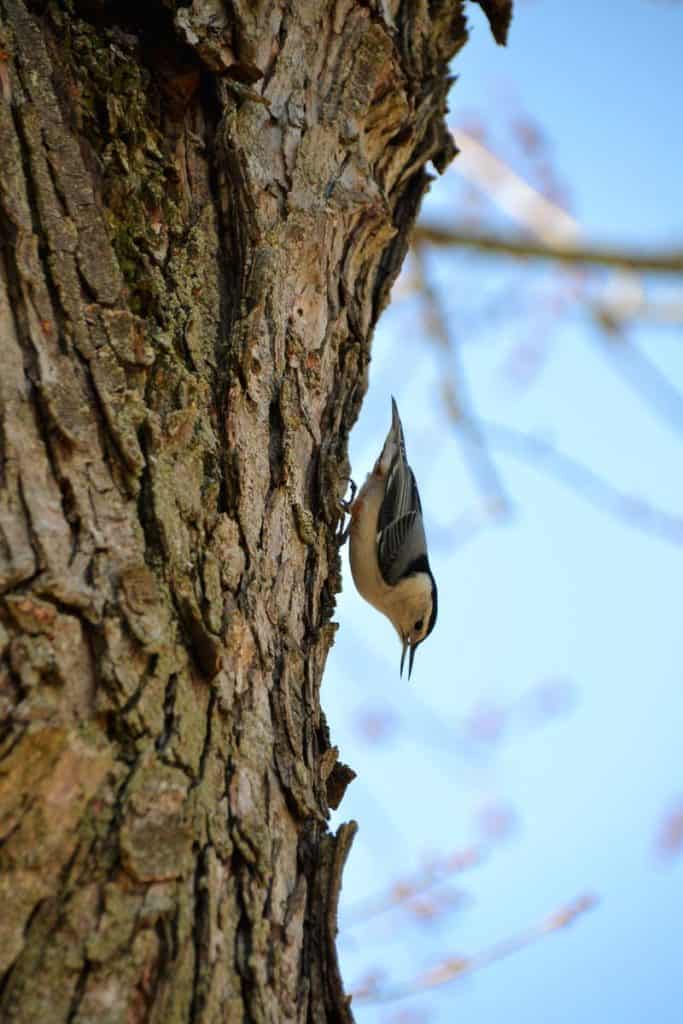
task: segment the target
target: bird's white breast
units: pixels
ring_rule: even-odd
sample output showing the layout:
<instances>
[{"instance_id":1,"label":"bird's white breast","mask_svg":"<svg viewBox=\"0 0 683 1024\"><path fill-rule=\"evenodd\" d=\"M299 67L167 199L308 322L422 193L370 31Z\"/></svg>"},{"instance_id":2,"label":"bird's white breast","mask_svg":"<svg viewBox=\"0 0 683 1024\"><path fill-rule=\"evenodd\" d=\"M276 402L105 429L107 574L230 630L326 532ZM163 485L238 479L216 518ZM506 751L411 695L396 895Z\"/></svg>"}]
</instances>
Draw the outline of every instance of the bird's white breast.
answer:
<instances>
[{"instance_id":1,"label":"bird's white breast","mask_svg":"<svg viewBox=\"0 0 683 1024\"><path fill-rule=\"evenodd\" d=\"M387 615L387 604L390 600L390 589L381 575L377 558L377 527L379 512L383 498L385 481L373 472L367 478L357 497L352 510L352 520L350 530L350 564L355 585L361 595L370 603Z\"/></svg>"}]
</instances>

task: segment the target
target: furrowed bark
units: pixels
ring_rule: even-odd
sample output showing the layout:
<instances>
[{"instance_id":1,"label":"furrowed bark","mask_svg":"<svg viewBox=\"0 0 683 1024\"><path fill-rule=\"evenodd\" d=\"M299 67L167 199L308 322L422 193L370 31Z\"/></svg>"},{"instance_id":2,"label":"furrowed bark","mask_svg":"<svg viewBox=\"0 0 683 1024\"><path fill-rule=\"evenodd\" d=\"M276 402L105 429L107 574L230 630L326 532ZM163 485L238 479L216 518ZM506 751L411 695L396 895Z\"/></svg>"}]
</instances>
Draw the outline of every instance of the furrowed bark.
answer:
<instances>
[{"instance_id":1,"label":"furrowed bark","mask_svg":"<svg viewBox=\"0 0 683 1024\"><path fill-rule=\"evenodd\" d=\"M351 776L331 744L319 698L321 676L336 627L331 618L340 581L335 529L347 471L346 442L365 390L371 332L402 262L431 161L441 170L453 152L444 124L448 61L466 38L461 3L400 4L195 0L190 4L0 0L0 890L0 1017L7 1022L351 1021L335 955L336 902L354 824L331 836L325 823Z\"/></svg>"}]
</instances>

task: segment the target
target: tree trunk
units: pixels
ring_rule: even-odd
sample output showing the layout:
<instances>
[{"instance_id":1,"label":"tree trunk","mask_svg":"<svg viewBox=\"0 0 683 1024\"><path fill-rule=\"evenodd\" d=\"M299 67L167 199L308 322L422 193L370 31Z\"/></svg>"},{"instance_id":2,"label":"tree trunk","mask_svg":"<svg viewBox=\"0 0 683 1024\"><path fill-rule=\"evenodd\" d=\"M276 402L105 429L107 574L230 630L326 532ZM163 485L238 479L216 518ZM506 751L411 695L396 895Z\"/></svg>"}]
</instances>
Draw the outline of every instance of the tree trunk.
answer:
<instances>
[{"instance_id":1,"label":"tree trunk","mask_svg":"<svg viewBox=\"0 0 683 1024\"><path fill-rule=\"evenodd\" d=\"M328 834L326 820L352 773L338 762L318 700L322 671L336 628L331 619L339 583L336 504L345 487L347 438L365 391L371 332L402 261L431 160L441 169L452 154L444 123L448 60L466 38L461 3L449 0L405 4L342 0L63 1L0 0L0 894L0 1017L3 1022L350 1022L334 948L341 871L356 825Z\"/></svg>"}]
</instances>

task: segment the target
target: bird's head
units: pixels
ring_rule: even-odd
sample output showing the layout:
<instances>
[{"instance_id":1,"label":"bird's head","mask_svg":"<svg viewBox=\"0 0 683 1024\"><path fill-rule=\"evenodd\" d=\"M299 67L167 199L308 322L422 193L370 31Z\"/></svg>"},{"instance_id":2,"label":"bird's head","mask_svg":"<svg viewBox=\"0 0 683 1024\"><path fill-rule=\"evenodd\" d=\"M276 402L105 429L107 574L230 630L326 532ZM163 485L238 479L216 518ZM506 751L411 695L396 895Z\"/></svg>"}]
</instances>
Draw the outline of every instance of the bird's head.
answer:
<instances>
[{"instance_id":1,"label":"bird's head","mask_svg":"<svg viewBox=\"0 0 683 1024\"><path fill-rule=\"evenodd\" d=\"M402 645L400 671L402 675L406 655L409 651L408 668L408 679L411 675L416 649L431 632L435 625L437 614L437 588L430 570L412 573L403 578L394 588L394 599L388 614L399 635Z\"/></svg>"}]
</instances>

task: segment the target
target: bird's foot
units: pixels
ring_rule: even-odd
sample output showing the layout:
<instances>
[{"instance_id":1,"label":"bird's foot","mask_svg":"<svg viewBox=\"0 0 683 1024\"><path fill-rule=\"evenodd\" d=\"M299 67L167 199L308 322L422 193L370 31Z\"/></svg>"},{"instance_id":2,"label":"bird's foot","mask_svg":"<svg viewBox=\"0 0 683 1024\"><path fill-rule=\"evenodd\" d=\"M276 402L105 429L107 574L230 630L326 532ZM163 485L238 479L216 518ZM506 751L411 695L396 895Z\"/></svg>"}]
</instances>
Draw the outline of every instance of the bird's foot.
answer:
<instances>
[{"instance_id":1,"label":"bird's foot","mask_svg":"<svg viewBox=\"0 0 683 1024\"><path fill-rule=\"evenodd\" d=\"M351 488L351 495L348 500L340 499L338 504L345 515L351 516L352 512L352 508L358 488L352 478L347 478ZM349 519L348 523L342 526L337 533L337 542L340 547L346 543L350 530L351 520Z\"/></svg>"},{"instance_id":2,"label":"bird's foot","mask_svg":"<svg viewBox=\"0 0 683 1024\"><path fill-rule=\"evenodd\" d=\"M352 505L354 501L357 491L357 487L352 478L346 478L351 488L351 496L349 500L340 499L339 504L342 509L346 514L350 514Z\"/></svg>"}]
</instances>

